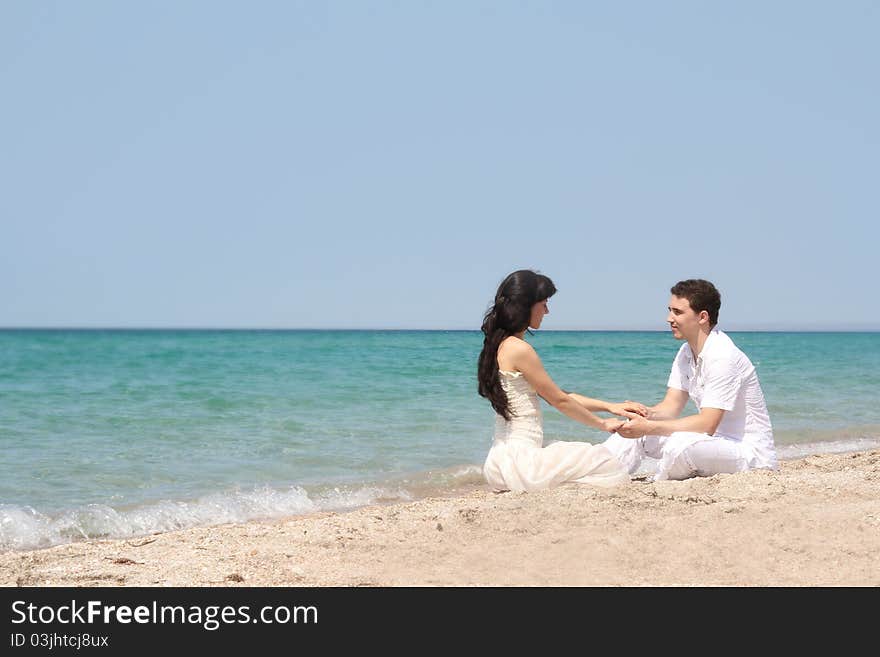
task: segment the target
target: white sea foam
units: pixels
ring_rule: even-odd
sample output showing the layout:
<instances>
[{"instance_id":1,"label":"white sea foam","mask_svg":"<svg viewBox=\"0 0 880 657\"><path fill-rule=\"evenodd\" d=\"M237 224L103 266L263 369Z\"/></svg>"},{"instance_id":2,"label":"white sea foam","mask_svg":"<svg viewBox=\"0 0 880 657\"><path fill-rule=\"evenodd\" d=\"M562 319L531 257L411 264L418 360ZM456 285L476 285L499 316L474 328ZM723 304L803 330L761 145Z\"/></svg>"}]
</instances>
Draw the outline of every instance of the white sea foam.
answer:
<instances>
[{"instance_id":1,"label":"white sea foam","mask_svg":"<svg viewBox=\"0 0 880 657\"><path fill-rule=\"evenodd\" d=\"M342 511L385 501L405 501L413 497L404 489L376 486L335 487L309 493L303 488L294 486L287 489L260 488L249 491L232 491L212 494L190 501L164 501L128 509L117 509L101 504L92 504L53 515L44 514L30 507L0 504L0 551L38 549L84 539L101 538L115 539L132 537L199 526L206 526L306 514L318 511Z\"/></svg>"},{"instance_id":2,"label":"white sea foam","mask_svg":"<svg viewBox=\"0 0 880 657\"><path fill-rule=\"evenodd\" d=\"M282 489L267 486L245 491L233 490L206 495L194 500L167 500L129 508L118 508L104 504L90 504L55 514L43 513L34 508L14 505L0 505L0 551L38 549L85 539L100 538L119 539L187 528L283 517L323 511L344 511L373 504L405 502L446 491L482 483L481 468L475 465L460 465L369 484L309 486L309 490L299 486Z\"/></svg>"},{"instance_id":3,"label":"white sea foam","mask_svg":"<svg viewBox=\"0 0 880 657\"><path fill-rule=\"evenodd\" d=\"M787 460L805 457L814 454L845 453L850 452L876 449L880 448L880 438L866 437L860 437L834 441L821 441L795 444L777 445L777 455L779 459Z\"/></svg>"}]
</instances>

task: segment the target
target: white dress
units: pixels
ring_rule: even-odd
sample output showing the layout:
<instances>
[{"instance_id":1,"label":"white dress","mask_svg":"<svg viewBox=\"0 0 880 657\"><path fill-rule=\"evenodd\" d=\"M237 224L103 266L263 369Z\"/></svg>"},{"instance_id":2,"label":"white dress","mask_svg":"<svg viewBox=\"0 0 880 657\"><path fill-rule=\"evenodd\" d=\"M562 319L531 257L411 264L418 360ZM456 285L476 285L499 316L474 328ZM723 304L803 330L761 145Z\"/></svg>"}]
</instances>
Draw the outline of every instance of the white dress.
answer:
<instances>
[{"instance_id":1,"label":"white dress","mask_svg":"<svg viewBox=\"0 0 880 657\"><path fill-rule=\"evenodd\" d=\"M512 372L500 370L501 385L507 395L512 418L508 421L497 414L494 440L483 466L483 474L494 490L530 491L548 488L566 482L574 482L604 486L612 486L628 482L630 478L617 459L605 447L584 442L553 442L544 446L542 413L537 393L520 372Z\"/></svg>"}]
</instances>

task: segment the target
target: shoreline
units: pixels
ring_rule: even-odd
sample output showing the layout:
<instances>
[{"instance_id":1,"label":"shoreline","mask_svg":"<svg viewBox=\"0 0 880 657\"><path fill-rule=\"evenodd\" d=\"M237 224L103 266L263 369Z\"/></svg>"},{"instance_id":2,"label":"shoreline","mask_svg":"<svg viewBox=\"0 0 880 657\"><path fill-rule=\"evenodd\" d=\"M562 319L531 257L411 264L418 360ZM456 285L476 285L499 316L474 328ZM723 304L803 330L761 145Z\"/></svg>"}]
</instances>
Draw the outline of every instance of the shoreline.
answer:
<instances>
[{"instance_id":1,"label":"shoreline","mask_svg":"<svg viewBox=\"0 0 880 657\"><path fill-rule=\"evenodd\" d=\"M155 535L191 529L260 522L273 522L312 516L321 513L345 514L364 507L380 507L405 504L431 498L455 497L487 488L478 464L460 464L454 466L401 475L382 480L368 480L340 485L324 484L309 490L299 486L275 487L265 486L235 491L221 491L183 499L165 499L122 507L106 507L107 515L118 516L106 534L72 536L70 516L80 512L90 512L90 504L51 517L36 512L42 527L42 541L16 539L6 526L6 536L0 531L0 554L31 552L90 541L136 540ZM814 441L777 445L779 463L795 460L816 454L842 454L880 449L880 439L855 437L834 441L820 439ZM303 497L311 508L291 509L289 504L275 502L275 508L261 508L261 513L242 512L239 503L257 508L263 505L260 494ZM144 522L143 513L161 517L164 521L152 527ZM645 467L635 475L643 476L654 469L656 461L646 458ZM224 515L225 505L239 507ZM876 435L880 428L871 426L868 434ZM215 522L208 519L212 513L220 516ZM126 526L133 530L125 533ZM283 512L278 506L287 507ZM192 521L194 515L200 519Z\"/></svg>"},{"instance_id":2,"label":"shoreline","mask_svg":"<svg viewBox=\"0 0 880 657\"><path fill-rule=\"evenodd\" d=\"M758 471L677 481L649 482L637 480L611 490L572 484L533 493L493 493L486 489L395 504L367 506L344 512L322 512L279 519L185 529L130 539L88 540L38 550L0 553L0 586L15 586L541 586L880 586L880 513L876 501L880 486L880 449L812 456L781 462L778 471Z\"/></svg>"}]
</instances>

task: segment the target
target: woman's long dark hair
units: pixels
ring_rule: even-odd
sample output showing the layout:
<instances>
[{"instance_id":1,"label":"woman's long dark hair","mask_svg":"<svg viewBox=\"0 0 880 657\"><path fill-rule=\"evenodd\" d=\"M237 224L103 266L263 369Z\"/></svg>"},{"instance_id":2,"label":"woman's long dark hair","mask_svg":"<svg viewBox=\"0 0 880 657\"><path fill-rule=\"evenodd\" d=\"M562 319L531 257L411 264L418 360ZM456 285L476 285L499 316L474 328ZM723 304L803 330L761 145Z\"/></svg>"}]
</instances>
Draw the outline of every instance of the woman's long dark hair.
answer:
<instances>
[{"instance_id":1,"label":"woman's long dark hair","mask_svg":"<svg viewBox=\"0 0 880 657\"><path fill-rule=\"evenodd\" d=\"M556 287L548 277L530 270L518 270L508 275L500 285L496 293L493 306L486 312L481 329L484 335L483 348L478 359L478 391L481 396L487 398L496 412L508 421L511 417L509 402L501 384L497 359L498 348L505 338L528 329L532 308L535 303L550 298L556 291Z\"/></svg>"}]
</instances>

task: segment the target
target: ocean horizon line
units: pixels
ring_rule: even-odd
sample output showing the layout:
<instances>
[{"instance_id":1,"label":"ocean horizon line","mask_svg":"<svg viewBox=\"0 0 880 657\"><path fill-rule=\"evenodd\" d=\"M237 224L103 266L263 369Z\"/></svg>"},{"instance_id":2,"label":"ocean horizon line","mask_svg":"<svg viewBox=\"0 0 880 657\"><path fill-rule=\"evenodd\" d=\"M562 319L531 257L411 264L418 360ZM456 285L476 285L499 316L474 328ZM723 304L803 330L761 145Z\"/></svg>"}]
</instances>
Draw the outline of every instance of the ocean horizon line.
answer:
<instances>
[{"instance_id":1,"label":"ocean horizon line","mask_svg":"<svg viewBox=\"0 0 880 657\"><path fill-rule=\"evenodd\" d=\"M171 332L273 332L280 333L291 332L422 332L427 333L445 332L480 333L480 328L373 327L259 327L185 326L0 326L0 332ZM725 332L748 333L880 333L880 327L869 328L859 327L759 327L745 328L736 326L730 327L720 326ZM669 333L669 328L554 328L535 331L542 333Z\"/></svg>"}]
</instances>

